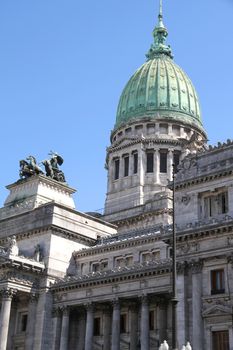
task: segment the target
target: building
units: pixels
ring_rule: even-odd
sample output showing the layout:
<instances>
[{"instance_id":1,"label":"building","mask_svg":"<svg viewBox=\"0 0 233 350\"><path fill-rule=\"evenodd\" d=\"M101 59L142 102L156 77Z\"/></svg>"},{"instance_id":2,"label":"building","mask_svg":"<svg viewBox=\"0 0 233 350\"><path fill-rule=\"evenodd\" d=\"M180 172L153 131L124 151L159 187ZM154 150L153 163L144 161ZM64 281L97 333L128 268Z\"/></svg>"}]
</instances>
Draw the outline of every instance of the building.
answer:
<instances>
[{"instance_id":1,"label":"building","mask_svg":"<svg viewBox=\"0 0 233 350\"><path fill-rule=\"evenodd\" d=\"M172 305L172 226L173 204L170 183L175 171L175 210L177 241L177 257L178 335L179 349L188 339L192 344L194 350L233 350L232 315L233 278L232 274L233 248L233 142L229 140L215 147L206 146L207 135L202 125L198 98L195 89L187 75L174 63L171 49L166 43L167 31L163 23L162 9L160 9L157 25L153 32L154 42L149 50L146 61L129 80L120 98L115 126L111 134L111 144L107 150L106 165L108 172L107 192L104 215L80 213L75 208L72 196L74 190L67 185L59 168L62 163L62 158L55 154L45 164L46 174L42 173L33 157L21 162L21 179L8 186L9 194L0 213L0 279L1 301L0 326L0 350L45 350L49 349L58 350L127 350L158 350L160 343L165 339L171 344L172 325L171 321Z\"/></svg>"}]
</instances>

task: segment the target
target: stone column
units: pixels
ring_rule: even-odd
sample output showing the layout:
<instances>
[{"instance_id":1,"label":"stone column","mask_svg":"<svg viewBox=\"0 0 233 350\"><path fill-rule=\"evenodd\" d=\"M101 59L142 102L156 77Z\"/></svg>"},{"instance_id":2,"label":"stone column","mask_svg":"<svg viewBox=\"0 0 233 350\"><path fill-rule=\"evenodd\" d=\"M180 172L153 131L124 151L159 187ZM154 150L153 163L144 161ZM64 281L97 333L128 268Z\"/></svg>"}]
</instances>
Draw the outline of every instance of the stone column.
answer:
<instances>
[{"instance_id":1,"label":"stone column","mask_svg":"<svg viewBox=\"0 0 233 350\"><path fill-rule=\"evenodd\" d=\"M130 349L135 350L133 349L137 349L138 343L138 308L136 304L132 304L130 307Z\"/></svg>"},{"instance_id":2,"label":"stone column","mask_svg":"<svg viewBox=\"0 0 233 350\"><path fill-rule=\"evenodd\" d=\"M77 345L77 349L83 350L85 345L85 335L86 323L86 319L85 310L80 309L82 310L79 311L78 322L78 329L77 338L78 336Z\"/></svg>"},{"instance_id":3,"label":"stone column","mask_svg":"<svg viewBox=\"0 0 233 350\"><path fill-rule=\"evenodd\" d=\"M138 205L140 205L144 203L144 193L145 175L145 170L146 172L145 165L145 152L143 144L141 144L141 147L138 154L138 166L139 178L140 192L140 196Z\"/></svg>"},{"instance_id":4,"label":"stone column","mask_svg":"<svg viewBox=\"0 0 233 350\"><path fill-rule=\"evenodd\" d=\"M172 181L173 171L173 150L169 149L168 152L168 178L171 182Z\"/></svg>"},{"instance_id":5,"label":"stone column","mask_svg":"<svg viewBox=\"0 0 233 350\"><path fill-rule=\"evenodd\" d=\"M202 308L202 264L203 264L201 260L198 261L192 264L192 321L193 329L192 340L190 340L194 349L201 349L204 341L203 328L203 322L202 315L200 311Z\"/></svg>"},{"instance_id":6,"label":"stone column","mask_svg":"<svg viewBox=\"0 0 233 350\"><path fill-rule=\"evenodd\" d=\"M113 302L113 306L112 323L112 339L111 350L120 350L120 304L118 300L114 300Z\"/></svg>"},{"instance_id":7,"label":"stone column","mask_svg":"<svg viewBox=\"0 0 233 350\"><path fill-rule=\"evenodd\" d=\"M35 319L37 304L38 299L38 295L34 293L35 294L30 294L29 304L28 313L27 325L26 329L25 346L25 350L29 350L33 349L34 342L35 328Z\"/></svg>"},{"instance_id":8,"label":"stone column","mask_svg":"<svg viewBox=\"0 0 233 350\"><path fill-rule=\"evenodd\" d=\"M56 350L60 348L60 344L61 328L62 321L61 316L61 309L59 308L54 308L52 312L53 334L52 332L52 350Z\"/></svg>"},{"instance_id":9,"label":"stone column","mask_svg":"<svg viewBox=\"0 0 233 350\"><path fill-rule=\"evenodd\" d=\"M147 296L143 296L141 299L141 311L140 330L140 334L141 350L149 350L150 348L149 326L149 309L148 300Z\"/></svg>"},{"instance_id":10,"label":"stone column","mask_svg":"<svg viewBox=\"0 0 233 350\"><path fill-rule=\"evenodd\" d=\"M157 310L158 320L157 318L158 329L159 339L160 343L167 339L167 303L162 299L158 302L157 306Z\"/></svg>"},{"instance_id":11,"label":"stone column","mask_svg":"<svg viewBox=\"0 0 233 350\"><path fill-rule=\"evenodd\" d=\"M69 327L69 309L66 305L62 310L62 320L61 331L60 346L60 350L68 350L68 345Z\"/></svg>"},{"instance_id":12,"label":"stone column","mask_svg":"<svg viewBox=\"0 0 233 350\"><path fill-rule=\"evenodd\" d=\"M159 151L157 148L154 153L154 179L156 184L157 184L161 181L159 181L160 165L160 160Z\"/></svg>"},{"instance_id":13,"label":"stone column","mask_svg":"<svg viewBox=\"0 0 233 350\"><path fill-rule=\"evenodd\" d=\"M93 304L88 304L86 308L87 310L86 326L85 341L85 350L92 350L93 348L93 340L94 322L94 309Z\"/></svg>"},{"instance_id":14,"label":"stone column","mask_svg":"<svg viewBox=\"0 0 233 350\"><path fill-rule=\"evenodd\" d=\"M15 292L11 289L6 289L1 292L2 296L2 301L0 319L0 349L2 350L6 350L7 346L8 333L9 327L10 316L12 299Z\"/></svg>"},{"instance_id":15,"label":"stone column","mask_svg":"<svg viewBox=\"0 0 233 350\"><path fill-rule=\"evenodd\" d=\"M104 309L103 320L103 350L109 350L111 347L111 340L110 336L111 332L111 315L110 308L105 307L107 308Z\"/></svg>"}]
</instances>

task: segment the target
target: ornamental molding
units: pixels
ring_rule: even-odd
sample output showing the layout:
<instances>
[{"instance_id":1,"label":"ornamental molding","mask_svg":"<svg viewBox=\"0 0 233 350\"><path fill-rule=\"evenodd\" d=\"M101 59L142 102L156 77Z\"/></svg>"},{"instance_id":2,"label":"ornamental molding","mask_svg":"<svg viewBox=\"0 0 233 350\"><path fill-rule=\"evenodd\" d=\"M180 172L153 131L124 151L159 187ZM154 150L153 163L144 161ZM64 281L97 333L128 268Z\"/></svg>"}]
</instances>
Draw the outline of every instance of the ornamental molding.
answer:
<instances>
[{"instance_id":1,"label":"ornamental molding","mask_svg":"<svg viewBox=\"0 0 233 350\"><path fill-rule=\"evenodd\" d=\"M0 290L0 294L2 295L2 299L5 300L12 300L13 298L17 293L17 289L9 288L5 288Z\"/></svg>"},{"instance_id":2,"label":"ornamental molding","mask_svg":"<svg viewBox=\"0 0 233 350\"><path fill-rule=\"evenodd\" d=\"M191 177L187 179L179 180L179 178L176 182L175 187L176 191L186 188L187 188L200 184L204 184L209 181L213 181L218 180L222 178L228 177L232 175L233 173L233 169L225 170L223 169L219 171L213 174L213 173L208 175L208 174L200 176L197 176L196 174Z\"/></svg>"},{"instance_id":3,"label":"ornamental molding","mask_svg":"<svg viewBox=\"0 0 233 350\"><path fill-rule=\"evenodd\" d=\"M49 225L41 228L36 229L16 234L15 234L17 241L23 240L33 236L44 235L42 234L49 233L54 234L60 236L64 238L67 238L76 242L79 243L87 245L93 245L96 241L95 239L84 236L80 233L79 233L58 227L60 226L53 225ZM7 237L0 239L0 244L4 244L3 245L7 243Z\"/></svg>"},{"instance_id":4,"label":"ornamental molding","mask_svg":"<svg viewBox=\"0 0 233 350\"><path fill-rule=\"evenodd\" d=\"M141 280L150 277L170 274L172 269L171 258L163 261L158 262L158 261L149 262L146 264L140 264L129 267L120 268L103 272L91 273L87 275L68 277L59 280L50 288L54 292L64 292L68 290L80 289L85 288L94 288L101 285L108 284L112 284L115 286L122 282L124 283L125 281L130 282L136 280Z\"/></svg>"},{"instance_id":5,"label":"ornamental molding","mask_svg":"<svg viewBox=\"0 0 233 350\"><path fill-rule=\"evenodd\" d=\"M134 139L126 138L122 138L117 145L115 143L111 146L107 148L108 155L109 154L110 154L124 149L137 144L141 144L144 146L150 146L150 148L154 146L161 145L170 145L183 147L183 143L182 141L169 138L168 139L160 138L138 138ZM123 142L127 141L127 143Z\"/></svg>"}]
</instances>

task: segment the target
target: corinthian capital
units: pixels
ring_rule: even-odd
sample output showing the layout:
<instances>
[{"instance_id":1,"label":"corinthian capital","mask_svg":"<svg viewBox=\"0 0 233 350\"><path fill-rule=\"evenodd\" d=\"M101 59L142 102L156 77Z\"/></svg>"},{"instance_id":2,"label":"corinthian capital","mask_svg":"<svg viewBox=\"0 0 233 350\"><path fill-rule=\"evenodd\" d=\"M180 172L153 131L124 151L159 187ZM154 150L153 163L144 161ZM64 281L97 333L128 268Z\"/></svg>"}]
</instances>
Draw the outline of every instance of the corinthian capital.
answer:
<instances>
[{"instance_id":1,"label":"corinthian capital","mask_svg":"<svg viewBox=\"0 0 233 350\"><path fill-rule=\"evenodd\" d=\"M4 289L3 289L0 291L2 296L2 299L12 299L15 294L16 296L17 290L10 288L6 288Z\"/></svg>"}]
</instances>

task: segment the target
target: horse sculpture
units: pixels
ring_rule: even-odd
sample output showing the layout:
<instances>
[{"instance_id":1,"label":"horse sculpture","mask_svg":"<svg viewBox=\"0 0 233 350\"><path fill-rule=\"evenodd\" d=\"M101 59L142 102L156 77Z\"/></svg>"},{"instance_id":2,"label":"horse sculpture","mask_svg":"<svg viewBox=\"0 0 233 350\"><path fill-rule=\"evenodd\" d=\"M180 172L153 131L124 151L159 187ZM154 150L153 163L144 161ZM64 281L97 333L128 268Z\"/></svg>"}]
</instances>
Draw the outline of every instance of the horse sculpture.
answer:
<instances>
[{"instance_id":1,"label":"horse sculpture","mask_svg":"<svg viewBox=\"0 0 233 350\"><path fill-rule=\"evenodd\" d=\"M30 177L34 175L40 174L44 174L43 173L42 169L38 166L36 160L34 156L29 156L25 159L27 160L20 160L19 165L20 163L20 170L19 174L21 179Z\"/></svg>"},{"instance_id":2,"label":"horse sculpture","mask_svg":"<svg viewBox=\"0 0 233 350\"><path fill-rule=\"evenodd\" d=\"M42 161L43 166L44 165L46 173L46 176L50 177L55 180L61 182L65 182L65 177L63 172L59 169L58 164L59 166L63 164L63 158L59 155L56 153L52 152L50 153L51 157L51 158L47 160Z\"/></svg>"}]
</instances>

